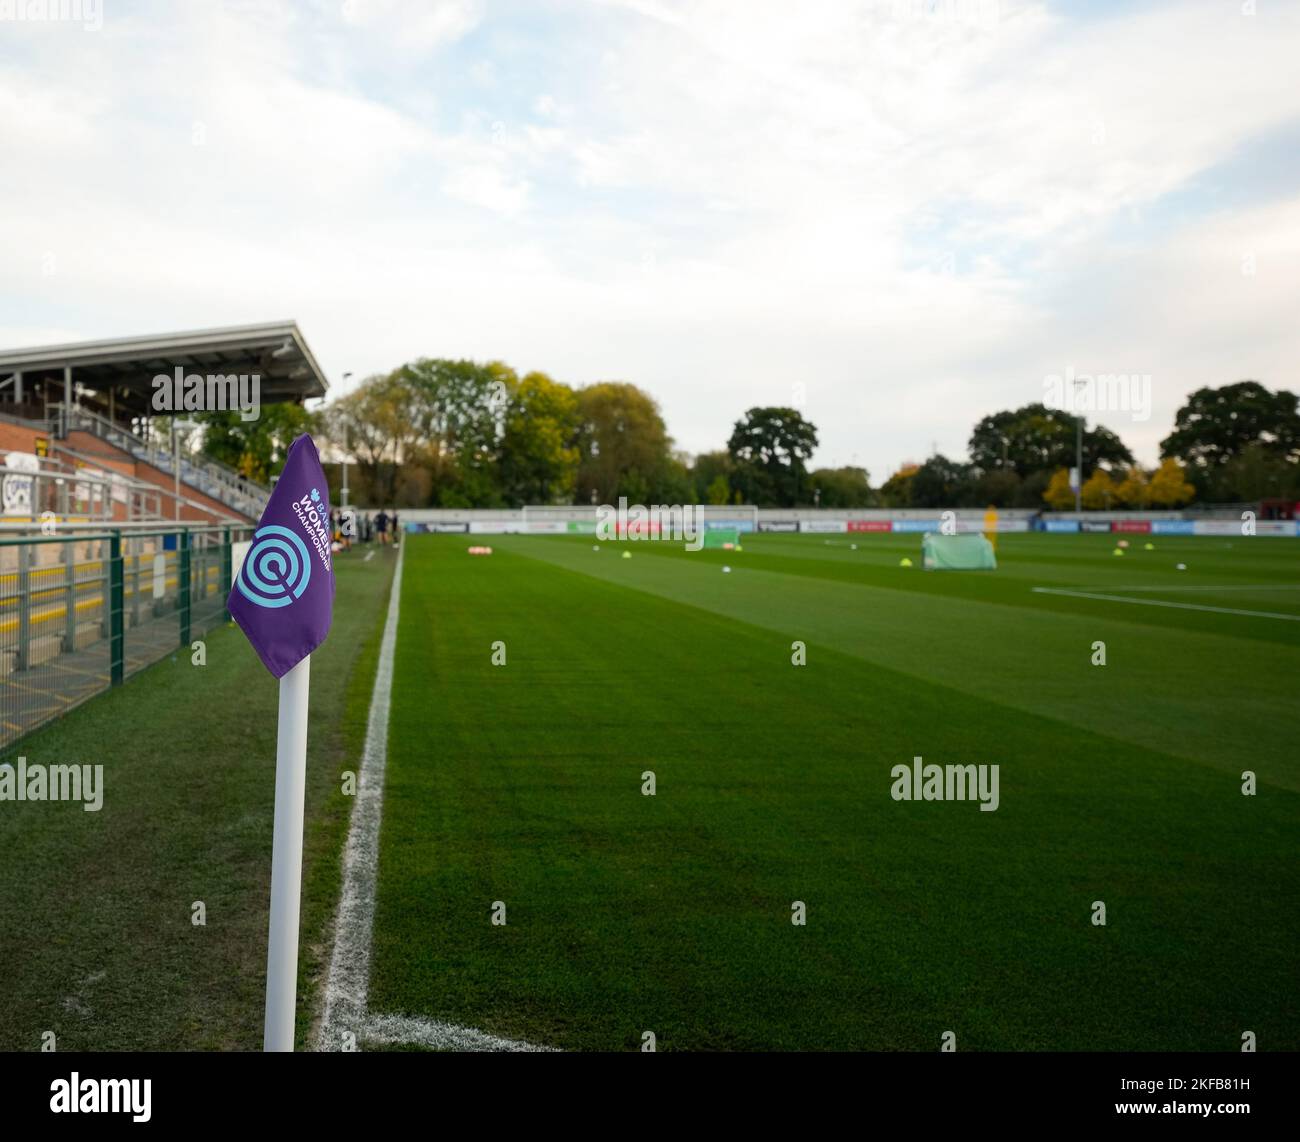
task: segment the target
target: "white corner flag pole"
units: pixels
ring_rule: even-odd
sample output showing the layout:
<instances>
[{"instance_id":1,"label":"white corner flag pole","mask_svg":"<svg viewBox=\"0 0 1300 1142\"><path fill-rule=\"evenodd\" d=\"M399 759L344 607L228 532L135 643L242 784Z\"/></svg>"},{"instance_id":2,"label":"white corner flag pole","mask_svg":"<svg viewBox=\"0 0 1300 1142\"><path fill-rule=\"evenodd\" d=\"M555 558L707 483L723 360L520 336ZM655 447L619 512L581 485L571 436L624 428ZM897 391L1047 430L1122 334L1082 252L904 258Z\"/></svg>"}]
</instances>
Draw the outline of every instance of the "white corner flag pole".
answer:
<instances>
[{"instance_id":1,"label":"white corner flag pole","mask_svg":"<svg viewBox=\"0 0 1300 1142\"><path fill-rule=\"evenodd\" d=\"M310 654L280 678L271 889L264 1036L264 1051L291 1052L294 1047L306 766Z\"/></svg>"}]
</instances>

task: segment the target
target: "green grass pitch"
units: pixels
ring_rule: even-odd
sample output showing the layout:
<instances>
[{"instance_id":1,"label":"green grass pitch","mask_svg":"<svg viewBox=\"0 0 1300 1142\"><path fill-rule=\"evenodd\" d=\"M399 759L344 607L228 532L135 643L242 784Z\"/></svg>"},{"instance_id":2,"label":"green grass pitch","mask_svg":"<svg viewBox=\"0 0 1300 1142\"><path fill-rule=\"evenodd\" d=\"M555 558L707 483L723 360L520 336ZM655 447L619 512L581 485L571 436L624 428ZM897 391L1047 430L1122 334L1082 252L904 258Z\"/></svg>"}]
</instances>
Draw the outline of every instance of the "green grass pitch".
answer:
<instances>
[{"instance_id":1,"label":"green grass pitch","mask_svg":"<svg viewBox=\"0 0 1300 1142\"><path fill-rule=\"evenodd\" d=\"M421 536L408 539L396 663L370 997L371 1009L434 1017L568 1049L632 1049L652 1030L661 1049L938 1049L944 1031L956 1032L958 1049L1235 1050L1250 1030L1263 1050L1300 1047L1295 989L1300 912L1300 763L1295 746L1300 632L1300 546L1284 539L1151 538L1137 535L1122 558L1111 536L1002 535L997 572L931 573L898 567L904 554L919 562L920 536L750 536L738 552L689 552L668 543L594 545L589 538L493 537L491 558L469 558L466 537ZM929 764L999 764L1001 804L893 801L890 769L919 755ZM807 643L807 666L791 665L793 641ZM1245 770L1257 774L1257 795L1242 795ZM806 925L791 924L793 901L805 902ZM644 771L655 772L657 794L642 795ZM1107 925L1093 924L1093 901L1105 902ZM506 904L506 924L491 923L493 902ZM1093 666L1094 642L1105 642L1106 666ZM506 665L492 664L496 641L505 643Z\"/></svg>"},{"instance_id":2,"label":"green grass pitch","mask_svg":"<svg viewBox=\"0 0 1300 1142\"><path fill-rule=\"evenodd\" d=\"M491 538L491 558L467 556L468 536L408 536L394 687L369 1009L426 1016L568 1049L634 1049L653 1030L660 1049L938 1049L943 1031L956 1032L958 1049L1237 1050L1245 1030L1267 1051L1300 1047L1296 989L1300 927L1300 763L1295 744L1300 618L1300 545L1284 539L1144 539L1115 558L1113 536L1001 536L997 572L931 573L897 566L905 554L919 562L920 536L752 536L739 553L525 536ZM275 686L237 629L212 631L203 669L181 652L28 738L14 751L36 762L105 763L104 809L6 803L0 815L0 952L7 981L0 1048L35 1051L51 1029L61 1050L258 1048L261 1036L275 731ZM339 557L334 631L314 657L298 1039L306 1047L327 961L350 804L340 775L358 766L394 552ZM999 764L1001 803L893 801L890 769L919 755L932 764ZM793 641L807 643L807 666L790 665ZM1258 794L1241 796L1244 770L1258 774ZM191 926L193 900L207 906L206 926ZM655 771L657 795L641 795L643 771ZM1106 642L1107 666L1091 666L1095 641ZM794 900L807 905L807 925L790 923ZM1095 900L1107 904L1106 927L1091 924ZM491 665L495 641L506 643L506 666ZM506 903L506 926L491 925L496 900Z\"/></svg>"},{"instance_id":3,"label":"green grass pitch","mask_svg":"<svg viewBox=\"0 0 1300 1142\"><path fill-rule=\"evenodd\" d=\"M72 804L0 803L0 963L5 979L0 1015L0 1051L39 1051L45 1032L54 1032L58 1051L257 1050L262 1042L276 736L277 685L232 623L206 633L207 666L194 667L187 647L20 741L0 761L104 764L104 805L96 814ZM339 564L333 630L312 661L298 1024L299 1045L303 1047L329 948L326 931L337 907L342 846L353 801L341 792L341 773L358 768L391 569L386 557L363 563L359 557ZM192 924L194 901L205 904L206 924Z\"/></svg>"}]
</instances>

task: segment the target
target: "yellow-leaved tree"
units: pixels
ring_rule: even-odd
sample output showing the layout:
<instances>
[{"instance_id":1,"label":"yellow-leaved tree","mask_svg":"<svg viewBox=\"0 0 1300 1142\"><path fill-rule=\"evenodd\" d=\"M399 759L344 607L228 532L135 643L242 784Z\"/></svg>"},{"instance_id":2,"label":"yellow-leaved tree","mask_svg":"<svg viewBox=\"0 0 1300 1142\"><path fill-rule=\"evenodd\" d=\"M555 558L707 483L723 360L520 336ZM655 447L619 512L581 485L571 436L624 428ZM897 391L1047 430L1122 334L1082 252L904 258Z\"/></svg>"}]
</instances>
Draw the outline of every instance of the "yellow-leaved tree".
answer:
<instances>
[{"instance_id":1,"label":"yellow-leaved tree","mask_svg":"<svg viewBox=\"0 0 1300 1142\"><path fill-rule=\"evenodd\" d=\"M1110 475L1105 469L1097 468L1083 485L1081 492L1082 508L1090 510L1110 509L1116 503L1116 486Z\"/></svg>"},{"instance_id":2,"label":"yellow-leaved tree","mask_svg":"<svg viewBox=\"0 0 1300 1142\"><path fill-rule=\"evenodd\" d=\"M1115 497L1122 506L1134 509L1141 509L1147 506L1149 495L1149 487L1146 475L1140 467L1132 466L1127 471L1124 478L1115 489Z\"/></svg>"},{"instance_id":3,"label":"yellow-leaved tree","mask_svg":"<svg viewBox=\"0 0 1300 1142\"><path fill-rule=\"evenodd\" d=\"M1148 490L1149 504L1154 507L1173 508L1182 506L1190 502L1195 496L1195 487L1186 480L1182 465L1175 459L1171 457L1163 460L1151 479Z\"/></svg>"},{"instance_id":4,"label":"yellow-leaved tree","mask_svg":"<svg viewBox=\"0 0 1300 1142\"><path fill-rule=\"evenodd\" d=\"M1053 473L1043 494L1043 498L1050 508L1059 511L1065 511L1073 509L1075 505L1075 499L1074 492L1069 483L1069 471L1065 468L1060 468Z\"/></svg>"}]
</instances>

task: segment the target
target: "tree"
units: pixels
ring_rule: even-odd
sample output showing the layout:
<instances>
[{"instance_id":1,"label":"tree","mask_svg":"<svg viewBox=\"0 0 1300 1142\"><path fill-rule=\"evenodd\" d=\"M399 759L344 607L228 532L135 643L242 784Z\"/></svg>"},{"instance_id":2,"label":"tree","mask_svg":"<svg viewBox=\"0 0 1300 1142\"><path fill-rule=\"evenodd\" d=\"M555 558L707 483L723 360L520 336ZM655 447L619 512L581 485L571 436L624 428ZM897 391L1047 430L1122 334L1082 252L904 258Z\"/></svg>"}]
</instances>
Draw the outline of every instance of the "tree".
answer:
<instances>
[{"instance_id":1,"label":"tree","mask_svg":"<svg viewBox=\"0 0 1300 1142\"><path fill-rule=\"evenodd\" d=\"M586 503L593 490L600 503L614 503L621 494L632 503L645 503L655 485L662 483L668 466L671 442L656 401L634 385L616 382L601 382L577 390L578 422L577 445L579 457L575 502Z\"/></svg>"},{"instance_id":2,"label":"tree","mask_svg":"<svg viewBox=\"0 0 1300 1142\"><path fill-rule=\"evenodd\" d=\"M920 467L914 463L906 462L881 486L880 495L882 506L889 508L905 508L912 505L912 481Z\"/></svg>"},{"instance_id":3,"label":"tree","mask_svg":"<svg viewBox=\"0 0 1300 1142\"><path fill-rule=\"evenodd\" d=\"M728 443L728 450L736 469L733 483L752 503L794 507L805 497L806 465L818 443L816 428L795 409L780 407L756 407L748 410L736 424Z\"/></svg>"},{"instance_id":4,"label":"tree","mask_svg":"<svg viewBox=\"0 0 1300 1142\"><path fill-rule=\"evenodd\" d=\"M579 459L578 443L578 397L572 389L540 372L529 372L509 390L500 447L500 483L504 497L511 505L566 503L573 502Z\"/></svg>"},{"instance_id":5,"label":"tree","mask_svg":"<svg viewBox=\"0 0 1300 1142\"><path fill-rule=\"evenodd\" d=\"M514 371L500 362L480 363L472 361L435 358L420 358L399 367L393 374L406 388L408 395L407 412L417 436L442 452L455 453L465 447L473 448L495 443L510 393L519 384Z\"/></svg>"},{"instance_id":6,"label":"tree","mask_svg":"<svg viewBox=\"0 0 1300 1142\"><path fill-rule=\"evenodd\" d=\"M983 472L1009 468L1023 478L1036 471L1074 465L1076 450L1076 423L1073 414L1034 403L1015 410L1009 410L985 416L976 426L968 443L971 463ZM1133 463L1133 456L1117 435L1099 424L1084 429L1082 441L1084 469Z\"/></svg>"},{"instance_id":7,"label":"tree","mask_svg":"<svg viewBox=\"0 0 1300 1142\"><path fill-rule=\"evenodd\" d=\"M1210 489L1217 501L1253 501L1266 498L1300 499L1300 464L1290 463L1258 442L1246 446L1239 454L1221 467L1219 478Z\"/></svg>"},{"instance_id":8,"label":"tree","mask_svg":"<svg viewBox=\"0 0 1300 1142\"><path fill-rule=\"evenodd\" d=\"M1105 469L1097 468L1083 485L1080 494L1082 508L1089 510L1104 510L1112 507L1116 498L1116 486L1110 475Z\"/></svg>"},{"instance_id":9,"label":"tree","mask_svg":"<svg viewBox=\"0 0 1300 1142\"><path fill-rule=\"evenodd\" d=\"M997 507L1012 507L1018 499L1023 481L1014 470L1007 468L980 473L974 482L976 505L991 505Z\"/></svg>"},{"instance_id":10,"label":"tree","mask_svg":"<svg viewBox=\"0 0 1300 1142\"><path fill-rule=\"evenodd\" d=\"M1016 507L1034 509L1041 509L1044 495L1047 490L1051 476L1048 470L1044 469L1030 474L1021 480L1013 498L1012 506Z\"/></svg>"},{"instance_id":11,"label":"tree","mask_svg":"<svg viewBox=\"0 0 1300 1142\"><path fill-rule=\"evenodd\" d=\"M216 411L195 416L204 426L202 452L238 470L250 480L265 484L282 468L289 447L296 438L314 428L314 418L305 408L293 403L264 404L257 419L245 422L238 411Z\"/></svg>"},{"instance_id":12,"label":"tree","mask_svg":"<svg viewBox=\"0 0 1300 1142\"><path fill-rule=\"evenodd\" d=\"M1116 487L1115 496L1118 503L1128 508L1141 509L1147 506L1149 495L1149 487L1147 476L1139 466L1134 465L1127 470L1122 481Z\"/></svg>"},{"instance_id":13,"label":"tree","mask_svg":"<svg viewBox=\"0 0 1300 1142\"><path fill-rule=\"evenodd\" d=\"M511 394L520 386L514 370L500 362L481 363L465 360L419 358L402 366L392 375L407 393L407 414L435 472L433 497L447 506L459 506L465 500L477 507L500 506L506 502L501 485L500 459L505 416Z\"/></svg>"},{"instance_id":14,"label":"tree","mask_svg":"<svg viewBox=\"0 0 1300 1142\"><path fill-rule=\"evenodd\" d=\"M923 508L949 508L959 506L971 506L973 499L973 484L970 465L951 460L941 455L934 455L922 464L911 479L911 506Z\"/></svg>"},{"instance_id":15,"label":"tree","mask_svg":"<svg viewBox=\"0 0 1300 1142\"><path fill-rule=\"evenodd\" d=\"M818 469L812 472L809 478L809 488L820 492L819 497L814 495L814 501L824 508L863 508L871 506L872 498L868 471L859 467L846 466L834 469Z\"/></svg>"},{"instance_id":16,"label":"tree","mask_svg":"<svg viewBox=\"0 0 1300 1142\"><path fill-rule=\"evenodd\" d=\"M719 473L708 486L703 502L712 505L725 505L729 503L731 492L727 478Z\"/></svg>"},{"instance_id":17,"label":"tree","mask_svg":"<svg viewBox=\"0 0 1300 1142\"><path fill-rule=\"evenodd\" d=\"M1300 464L1300 414L1297 395L1285 390L1271 391L1255 380L1245 380L1216 388L1202 388L1192 393L1176 415L1174 431L1161 442L1161 457L1182 460L1203 494L1207 492L1221 498L1237 498L1236 489L1223 485L1222 470L1254 445L1260 452L1289 464Z\"/></svg>"},{"instance_id":18,"label":"tree","mask_svg":"<svg viewBox=\"0 0 1300 1142\"><path fill-rule=\"evenodd\" d=\"M1174 458L1165 458L1153 475L1147 489L1148 500L1152 506L1168 508L1180 507L1192 500L1195 495L1195 487L1186 479L1183 467Z\"/></svg>"},{"instance_id":19,"label":"tree","mask_svg":"<svg viewBox=\"0 0 1300 1142\"><path fill-rule=\"evenodd\" d=\"M397 371L384 375L373 375L363 380L357 388L331 402L321 413L325 437L356 460L376 502L391 501L395 489L397 464L406 458L419 434L411 416L411 394Z\"/></svg>"},{"instance_id":20,"label":"tree","mask_svg":"<svg viewBox=\"0 0 1300 1142\"><path fill-rule=\"evenodd\" d=\"M695 458L691 469L694 485L694 496L697 503L729 503L731 499L731 477L735 468L730 455L725 449L698 454ZM719 479L726 488L726 498L720 501L713 500L712 494L719 486Z\"/></svg>"},{"instance_id":21,"label":"tree","mask_svg":"<svg viewBox=\"0 0 1300 1142\"><path fill-rule=\"evenodd\" d=\"M672 453L666 457L651 478L648 503L671 504L686 504L696 501L694 483L691 470L680 453Z\"/></svg>"},{"instance_id":22,"label":"tree","mask_svg":"<svg viewBox=\"0 0 1300 1142\"><path fill-rule=\"evenodd\" d=\"M1053 472L1046 489L1042 494L1042 498L1051 509L1058 511L1068 511L1075 508L1075 494L1069 480L1069 471L1063 467Z\"/></svg>"}]
</instances>

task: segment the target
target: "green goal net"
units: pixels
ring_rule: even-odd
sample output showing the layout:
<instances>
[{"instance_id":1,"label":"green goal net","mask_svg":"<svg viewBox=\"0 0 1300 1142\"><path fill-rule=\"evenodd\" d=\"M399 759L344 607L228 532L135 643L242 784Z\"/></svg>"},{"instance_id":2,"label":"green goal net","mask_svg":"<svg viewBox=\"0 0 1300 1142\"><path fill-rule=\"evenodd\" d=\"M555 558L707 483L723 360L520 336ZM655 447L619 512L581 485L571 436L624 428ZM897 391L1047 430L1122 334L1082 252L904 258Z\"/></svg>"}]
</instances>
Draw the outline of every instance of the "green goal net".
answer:
<instances>
[{"instance_id":1,"label":"green goal net","mask_svg":"<svg viewBox=\"0 0 1300 1142\"><path fill-rule=\"evenodd\" d=\"M717 528L704 531L704 548L722 548L740 546L740 530L733 528Z\"/></svg>"},{"instance_id":2,"label":"green goal net","mask_svg":"<svg viewBox=\"0 0 1300 1142\"><path fill-rule=\"evenodd\" d=\"M996 557L992 544L983 534L975 533L952 535L928 532L923 537L922 548L924 569L930 570L997 569Z\"/></svg>"}]
</instances>

